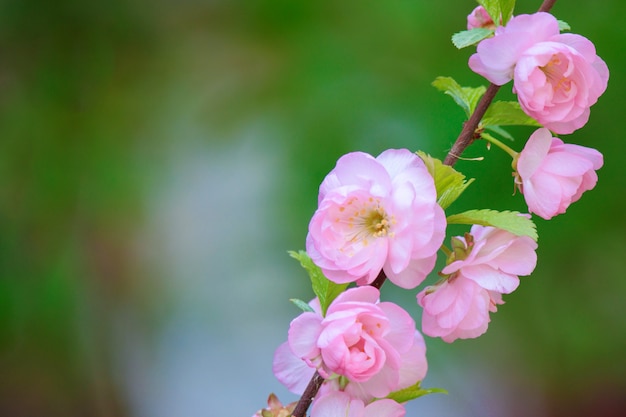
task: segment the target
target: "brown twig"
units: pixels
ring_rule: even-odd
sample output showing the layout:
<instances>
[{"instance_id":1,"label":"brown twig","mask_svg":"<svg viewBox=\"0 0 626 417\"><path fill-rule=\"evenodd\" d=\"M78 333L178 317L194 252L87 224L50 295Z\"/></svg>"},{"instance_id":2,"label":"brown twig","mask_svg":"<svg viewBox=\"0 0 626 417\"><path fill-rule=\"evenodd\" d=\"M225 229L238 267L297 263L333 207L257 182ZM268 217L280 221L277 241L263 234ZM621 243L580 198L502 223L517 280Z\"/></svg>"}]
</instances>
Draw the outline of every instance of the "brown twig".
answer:
<instances>
[{"instance_id":1,"label":"brown twig","mask_svg":"<svg viewBox=\"0 0 626 417\"><path fill-rule=\"evenodd\" d=\"M384 283L387 277L386 276L382 268L379 274L375 280L371 283L369 285L374 287L378 289L382 288L381 287Z\"/></svg>"},{"instance_id":2,"label":"brown twig","mask_svg":"<svg viewBox=\"0 0 626 417\"><path fill-rule=\"evenodd\" d=\"M292 417L304 417L306 412L308 409L319 389L324 381L321 375L316 371L314 375L307 386L295 408L292 414Z\"/></svg>"},{"instance_id":3,"label":"brown twig","mask_svg":"<svg viewBox=\"0 0 626 417\"><path fill-rule=\"evenodd\" d=\"M465 150L472 142L475 138L475 133L479 123L496 95L500 87L494 84L490 84L485 93L479 102L469 119L464 125L462 130L444 161L445 165L453 166ZM316 371L304 392L292 414L292 417L304 417L308 409L324 380ZM544 0L537 12L549 12L557 0ZM378 276L370 285L380 289L386 279L385 273L381 270Z\"/></svg>"},{"instance_id":4,"label":"brown twig","mask_svg":"<svg viewBox=\"0 0 626 417\"><path fill-rule=\"evenodd\" d=\"M471 144L475 138L475 132L481 120L494 98L500 87L500 86L491 83L482 97L468 121L463 126L463 128L456 141L444 160L445 165L453 166L464 151Z\"/></svg>"},{"instance_id":5,"label":"brown twig","mask_svg":"<svg viewBox=\"0 0 626 417\"><path fill-rule=\"evenodd\" d=\"M538 10L538 12L549 12L552 8L556 2L558 0L544 0L542 4Z\"/></svg>"}]
</instances>

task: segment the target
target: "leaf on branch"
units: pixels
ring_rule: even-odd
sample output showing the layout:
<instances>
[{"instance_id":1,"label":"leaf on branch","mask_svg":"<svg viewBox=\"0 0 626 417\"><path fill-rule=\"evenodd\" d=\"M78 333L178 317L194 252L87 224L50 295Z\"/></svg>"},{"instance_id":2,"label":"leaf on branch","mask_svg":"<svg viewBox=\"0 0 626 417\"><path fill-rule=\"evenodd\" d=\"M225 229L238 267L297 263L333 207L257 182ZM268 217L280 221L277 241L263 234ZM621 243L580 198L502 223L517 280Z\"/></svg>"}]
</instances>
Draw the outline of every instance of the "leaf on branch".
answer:
<instances>
[{"instance_id":1,"label":"leaf on branch","mask_svg":"<svg viewBox=\"0 0 626 417\"><path fill-rule=\"evenodd\" d=\"M481 121L481 126L497 126L516 125L541 127L541 125L534 119L526 114L521 108L518 102L514 101L498 101L491 104L485 113Z\"/></svg>"},{"instance_id":2,"label":"leaf on branch","mask_svg":"<svg viewBox=\"0 0 626 417\"><path fill-rule=\"evenodd\" d=\"M484 126L485 130L488 130L495 133L500 136L511 141L515 141L514 137L507 131L503 129L498 126Z\"/></svg>"},{"instance_id":3,"label":"leaf on branch","mask_svg":"<svg viewBox=\"0 0 626 417\"><path fill-rule=\"evenodd\" d=\"M498 26L505 25L510 19L512 17L515 4L515 0L477 0L478 3L483 6L489 15L492 19Z\"/></svg>"},{"instance_id":4,"label":"leaf on branch","mask_svg":"<svg viewBox=\"0 0 626 417\"><path fill-rule=\"evenodd\" d=\"M557 20L560 32L561 31L570 31L571 29L570 25L566 22L561 20Z\"/></svg>"},{"instance_id":5,"label":"leaf on branch","mask_svg":"<svg viewBox=\"0 0 626 417\"><path fill-rule=\"evenodd\" d=\"M490 226L505 230L518 236L528 236L537 241L538 237L535 224L531 219L520 213L515 211L498 211L487 209L481 210L471 210L457 214L448 216L447 219L448 224L467 224L471 225L475 224L485 226Z\"/></svg>"},{"instance_id":6,"label":"leaf on branch","mask_svg":"<svg viewBox=\"0 0 626 417\"><path fill-rule=\"evenodd\" d=\"M314 312L314 309L307 303L302 300L293 298L295 299L293 299L288 300L290 301L299 308L305 312Z\"/></svg>"},{"instance_id":7,"label":"leaf on branch","mask_svg":"<svg viewBox=\"0 0 626 417\"><path fill-rule=\"evenodd\" d=\"M421 388L421 382L420 382L410 387L390 393L386 398L394 400L399 403L403 403L420 397L428 394L437 393L448 394L447 390L440 388L431 388L425 389Z\"/></svg>"},{"instance_id":8,"label":"leaf on branch","mask_svg":"<svg viewBox=\"0 0 626 417\"><path fill-rule=\"evenodd\" d=\"M461 49L478 43L484 39L489 37L493 35L494 31L490 29L484 28L476 28L467 30L456 33L451 37L452 42L457 49Z\"/></svg>"},{"instance_id":9,"label":"leaf on branch","mask_svg":"<svg viewBox=\"0 0 626 417\"><path fill-rule=\"evenodd\" d=\"M429 172L434 180L437 193L438 203L444 210L452 204L475 179L466 180L465 176L451 167L443 164L441 160L432 157L421 151L416 152L424 162Z\"/></svg>"},{"instance_id":10,"label":"leaf on branch","mask_svg":"<svg viewBox=\"0 0 626 417\"><path fill-rule=\"evenodd\" d=\"M470 87L462 87L451 77L438 76L432 83L433 86L439 90L452 97L457 104L465 111L467 117L469 118L473 112L478 102L486 90L486 87L482 86L474 88Z\"/></svg>"},{"instance_id":11,"label":"leaf on branch","mask_svg":"<svg viewBox=\"0 0 626 417\"><path fill-rule=\"evenodd\" d=\"M322 315L325 316L328 307L336 297L344 291L349 284L337 284L327 279L323 274L320 268L316 265L313 262L305 251L301 250L297 252L293 251L288 252L290 256L299 261L301 265L308 273L311 280L313 290L315 294L319 299L322 311Z\"/></svg>"}]
</instances>

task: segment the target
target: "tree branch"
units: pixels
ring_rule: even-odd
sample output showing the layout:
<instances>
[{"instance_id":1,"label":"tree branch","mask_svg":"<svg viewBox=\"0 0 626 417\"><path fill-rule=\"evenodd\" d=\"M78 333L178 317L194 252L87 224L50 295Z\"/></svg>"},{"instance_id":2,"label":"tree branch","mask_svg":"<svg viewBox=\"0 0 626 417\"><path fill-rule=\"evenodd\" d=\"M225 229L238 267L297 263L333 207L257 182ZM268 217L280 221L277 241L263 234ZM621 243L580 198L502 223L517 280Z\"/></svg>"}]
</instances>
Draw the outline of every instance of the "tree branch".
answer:
<instances>
[{"instance_id":1,"label":"tree branch","mask_svg":"<svg viewBox=\"0 0 626 417\"><path fill-rule=\"evenodd\" d=\"M500 88L500 86L491 83L482 97L468 121L464 123L463 128L453 146L444 160L445 165L453 166L468 146L472 143L475 138L475 132L481 120Z\"/></svg>"},{"instance_id":2,"label":"tree branch","mask_svg":"<svg viewBox=\"0 0 626 417\"><path fill-rule=\"evenodd\" d=\"M318 372L316 371L314 375L307 386L295 408L292 414L292 417L304 417L309 407L322 384L324 380Z\"/></svg>"},{"instance_id":3,"label":"tree branch","mask_svg":"<svg viewBox=\"0 0 626 417\"><path fill-rule=\"evenodd\" d=\"M369 285L374 287L378 289L382 288L381 287L384 283L387 277L386 276L382 268L379 274L375 280L371 283Z\"/></svg>"},{"instance_id":4,"label":"tree branch","mask_svg":"<svg viewBox=\"0 0 626 417\"><path fill-rule=\"evenodd\" d=\"M549 12L556 2L558 0L544 0L542 4L538 10L538 12Z\"/></svg>"}]
</instances>

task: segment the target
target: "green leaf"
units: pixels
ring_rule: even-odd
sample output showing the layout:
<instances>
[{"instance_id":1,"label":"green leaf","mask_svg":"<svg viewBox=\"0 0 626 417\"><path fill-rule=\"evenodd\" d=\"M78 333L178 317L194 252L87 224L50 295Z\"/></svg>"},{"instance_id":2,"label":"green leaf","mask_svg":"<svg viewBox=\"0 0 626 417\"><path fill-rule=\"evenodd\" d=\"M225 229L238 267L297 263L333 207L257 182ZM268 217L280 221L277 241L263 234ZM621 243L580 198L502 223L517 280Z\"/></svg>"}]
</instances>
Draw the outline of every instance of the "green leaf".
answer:
<instances>
[{"instance_id":1,"label":"green leaf","mask_svg":"<svg viewBox=\"0 0 626 417\"><path fill-rule=\"evenodd\" d=\"M535 224L531 219L515 211L498 211L487 209L481 210L472 210L457 214L448 216L447 219L448 224L475 224L485 226L490 226L505 230L518 236L528 236L537 241L538 237Z\"/></svg>"},{"instance_id":2,"label":"green leaf","mask_svg":"<svg viewBox=\"0 0 626 417\"><path fill-rule=\"evenodd\" d=\"M484 39L493 35L494 31L490 29L484 28L476 28L472 29L463 31L453 34L452 38L452 42L457 49L460 49L476 44Z\"/></svg>"},{"instance_id":3,"label":"green leaf","mask_svg":"<svg viewBox=\"0 0 626 417\"><path fill-rule=\"evenodd\" d=\"M570 25L566 22L561 20L557 20L559 26L559 30L562 31L570 31L571 29Z\"/></svg>"},{"instance_id":4,"label":"green leaf","mask_svg":"<svg viewBox=\"0 0 626 417\"><path fill-rule=\"evenodd\" d=\"M506 25L506 23L510 20L513 15L513 13L515 6L515 0L500 0L500 7L502 15L502 25Z\"/></svg>"},{"instance_id":5,"label":"green leaf","mask_svg":"<svg viewBox=\"0 0 626 417\"><path fill-rule=\"evenodd\" d=\"M313 290L320 302L322 313L325 316L328 307L337 296L344 291L348 284L337 284L327 279L323 274L320 268L316 265L315 265L306 252L301 250L297 252L293 251L288 252L290 256L299 261L301 265L308 273L311 280Z\"/></svg>"},{"instance_id":6,"label":"green leaf","mask_svg":"<svg viewBox=\"0 0 626 417\"><path fill-rule=\"evenodd\" d=\"M481 121L481 126L501 126L512 125L533 126L537 127L541 126L536 120L526 114L521 108L518 102L514 101L498 101L491 104L487 110Z\"/></svg>"},{"instance_id":7,"label":"green leaf","mask_svg":"<svg viewBox=\"0 0 626 417\"><path fill-rule=\"evenodd\" d=\"M290 301L295 305L305 312L314 312L314 309L307 303L299 299L294 299L296 298L288 300Z\"/></svg>"},{"instance_id":8,"label":"green leaf","mask_svg":"<svg viewBox=\"0 0 626 417\"><path fill-rule=\"evenodd\" d=\"M403 403L420 397L428 394L437 393L448 394L447 390L440 388L432 388L424 389L420 387L421 382L418 383L410 387L390 393L386 398L394 400L399 403Z\"/></svg>"},{"instance_id":9,"label":"green leaf","mask_svg":"<svg viewBox=\"0 0 626 417\"><path fill-rule=\"evenodd\" d=\"M477 0L478 3L484 7L492 19L498 26L506 24L512 16L515 4L515 0Z\"/></svg>"},{"instance_id":10,"label":"green leaf","mask_svg":"<svg viewBox=\"0 0 626 417\"><path fill-rule=\"evenodd\" d=\"M433 86L439 90L452 97L457 104L464 110L468 118L474 110L478 102L486 90L486 87L482 86L474 88L468 87L462 87L451 77L438 76L432 83Z\"/></svg>"},{"instance_id":11,"label":"green leaf","mask_svg":"<svg viewBox=\"0 0 626 417\"><path fill-rule=\"evenodd\" d=\"M493 132L502 137L511 141L515 141L514 137L507 131L503 129L498 126L484 126L485 130L488 130Z\"/></svg>"},{"instance_id":12,"label":"green leaf","mask_svg":"<svg viewBox=\"0 0 626 417\"><path fill-rule=\"evenodd\" d=\"M444 210L452 204L475 179L471 179L465 182L466 177L462 174L451 167L443 164L441 160L432 157L421 151L416 152L424 162L429 172L434 180L437 193L438 203Z\"/></svg>"}]
</instances>

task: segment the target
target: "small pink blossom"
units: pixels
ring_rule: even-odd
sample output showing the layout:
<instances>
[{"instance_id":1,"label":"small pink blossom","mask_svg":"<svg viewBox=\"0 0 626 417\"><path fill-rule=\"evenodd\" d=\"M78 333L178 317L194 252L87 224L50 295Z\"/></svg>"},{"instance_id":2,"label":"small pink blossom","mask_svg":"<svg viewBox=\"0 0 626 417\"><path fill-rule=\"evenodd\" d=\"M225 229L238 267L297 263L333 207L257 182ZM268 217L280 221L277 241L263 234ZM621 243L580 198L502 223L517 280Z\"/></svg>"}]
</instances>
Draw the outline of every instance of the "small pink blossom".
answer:
<instances>
[{"instance_id":1,"label":"small pink blossom","mask_svg":"<svg viewBox=\"0 0 626 417\"><path fill-rule=\"evenodd\" d=\"M418 302L424 309L422 317L422 331L432 337L440 337L449 344L458 338L475 338L486 332L490 320L489 313L497 311L496 304L500 304L500 300L491 298L490 292L481 287L473 281L460 275L454 279L447 280L437 286L429 286L417 295Z\"/></svg>"},{"instance_id":2,"label":"small pink blossom","mask_svg":"<svg viewBox=\"0 0 626 417\"><path fill-rule=\"evenodd\" d=\"M319 197L319 206L310 223L306 246L308 254L330 280L339 283L356 282L360 285L371 283L382 270L393 283L404 288L413 288L420 284L434 266L437 251L444 238L446 225L444 212L438 204L434 182L422 160L411 151L403 150L386 150L376 158L361 152L350 153L340 158L336 166L321 183Z\"/></svg>"},{"instance_id":3,"label":"small pink blossom","mask_svg":"<svg viewBox=\"0 0 626 417\"><path fill-rule=\"evenodd\" d=\"M496 26L490 15L487 12L484 7L479 5L467 16L467 29L469 30L477 28L495 29Z\"/></svg>"},{"instance_id":4,"label":"small pink blossom","mask_svg":"<svg viewBox=\"0 0 626 417\"><path fill-rule=\"evenodd\" d=\"M311 417L401 417L405 416L406 411L402 405L390 399L385 399L377 400L366 405L362 400L353 398L349 395L340 391L335 391L322 396L316 399L311 410Z\"/></svg>"},{"instance_id":5,"label":"small pink blossom","mask_svg":"<svg viewBox=\"0 0 626 417\"><path fill-rule=\"evenodd\" d=\"M497 228L474 225L465 237L456 237L454 244L456 258L441 271L449 277L440 284L427 287L417 295L418 302L424 309L422 317L422 330L425 334L435 337L440 337L447 342L451 342L458 338L476 338L486 331L490 320L489 313L497 311L496 305L503 303L501 295L510 293L516 289L519 284L518 275L528 275L535 269L537 257L535 251L538 245L530 237L513 235L512 233Z\"/></svg>"},{"instance_id":6,"label":"small pink blossom","mask_svg":"<svg viewBox=\"0 0 626 417\"><path fill-rule=\"evenodd\" d=\"M482 75L494 84L502 85L513 79L514 83L513 91L517 94L520 105L527 114L549 129L560 134L569 134L585 125L589 119L590 109L606 89L609 76L609 71L604 61L596 55L596 50L592 42L582 36L573 34L560 34L557 19L547 13L537 13L532 15L520 15L512 18L506 26L497 28L494 37L481 41L477 47L477 53L470 57L469 66L475 72Z\"/></svg>"},{"instance_id":7,"label":"small pink blossom","mask_svg":"<svg viewBox=\"0 0 626 417\"><path fill-rule=\"evenodd\" d=\"M542 128L535 131L530 137L523 150L519 154L517 162L517 180L518 186L525 199L530 211L547 220L557 215L565 212L569 205L578 200L584 192L595 187L598 178L595 171L601 168L603 164L603 157L601 153L594 149L571 144L565 144L562 140L553 137L547 129Z\"/></svg>"},{"instance_id":8,"label":"small pink blossom","mask_svg":"<svg viewBox=\"0 0 626 417\"><path fill-rule=\"evenodd\" d=\"M424 342L421 336L415 329L415 323L408 313L395 304L388 302L378 303L379 291L370 285L350 289L339 295L329 306L326 317L322 317L318 303L311 302L315 312L305 312L291 322L287 343L280 346L274 356L274 372L277 378L291 390L301 394L316 368L324 379L336 375L345 377L350 382L342 387L353 396L366 400L376 397L384 397L395 390L413 385L424 377L427 369Z\"/></svg>"}]
</instances>

